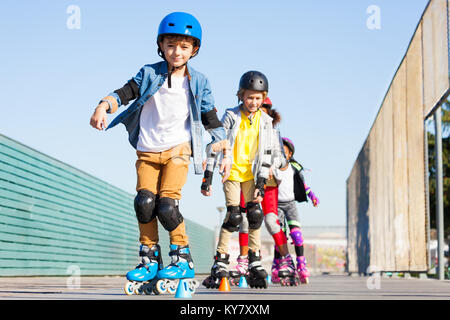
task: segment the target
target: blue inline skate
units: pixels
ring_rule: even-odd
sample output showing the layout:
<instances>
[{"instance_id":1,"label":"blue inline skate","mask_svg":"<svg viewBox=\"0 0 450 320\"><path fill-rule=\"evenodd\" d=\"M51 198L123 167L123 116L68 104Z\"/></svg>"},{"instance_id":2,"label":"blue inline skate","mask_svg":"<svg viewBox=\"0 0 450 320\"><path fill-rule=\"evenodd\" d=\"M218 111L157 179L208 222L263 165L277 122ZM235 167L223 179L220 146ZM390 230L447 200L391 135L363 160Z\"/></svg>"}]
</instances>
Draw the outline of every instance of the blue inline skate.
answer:
<instances>
[{"instance_id":1,"label":"blue inline skate","mask_svg":"<svg viewBox=\"0 0 450 320\"><path fill-rule=\"evenodd\" d=\"M141 245L140 247L139 254L141 261L134 270L129 271L126 276L128 280L124 287L124 290L127 295L140 294L159 294L159 290L156 290L157 274L163 267L161 255L160 245L155 245L150 248L146 245Z\"/></svg>"},{"instance_id":2,"label":"blue inline skate","mask_svg":"<svg viewBox=\"0 0 450 320\"><path fill-rule=\"evenodd\" d=\"M157 272L156 290L161 294L166 293L175 294L177 289L178 285L180 279L186 279L189 289L193 294L200 283L194 279L195 275L193 262L188 245L184 246L175 245L171 244L169 255L171 258L171 263L165 268Z\"/></svg>"}]
</instances>

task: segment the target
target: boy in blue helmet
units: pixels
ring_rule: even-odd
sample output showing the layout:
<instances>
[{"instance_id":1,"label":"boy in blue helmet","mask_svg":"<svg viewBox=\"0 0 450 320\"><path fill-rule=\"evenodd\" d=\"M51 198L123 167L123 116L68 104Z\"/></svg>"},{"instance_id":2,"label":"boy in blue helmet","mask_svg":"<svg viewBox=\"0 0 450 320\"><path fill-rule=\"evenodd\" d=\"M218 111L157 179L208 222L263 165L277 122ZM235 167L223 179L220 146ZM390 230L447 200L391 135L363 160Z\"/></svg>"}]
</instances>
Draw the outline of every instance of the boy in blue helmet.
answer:
<instances>
[{"instance_id":1,"label":"boy in blue helmet","mask_svg":"<svg viewBox=\"0 0 450 320\"><path fill-rule=\"evenodd\" d=\"M157 41L158 53L165 61L143 66L138 73L121 88L114 91L101 100L91 118L91 126L99 130L109 129L122 122L128 131L130 144L137 150L137 194L134 202L134 206L139 226L141 246L139 252L141 263L127 274L128 281L124 288L127 294L150 292L160 293L168 291L174 293L177 283L177 279L186 278L192 279L189 285L194 290L197 283L193 280L195 274L183 218L179 210L179 202L181 198L181 190L186 181L189 163L192 155L195 173L202 174L202 124L213 138L207 148L226 154L228 150L225 132L217 116L209 83L206 77L188 65L188 60L197 55L201 45L201 27L197 19L188 13L175 12L166 16L159 25ZM171 264L163 269L158 234L158 220L169 233ZM113 113L122 105L127 105L131 99L135 101L107 127L107 113ZM221 170L226 178L229 174L230 166L224 161Z\"/></svg>"}]
</instances>

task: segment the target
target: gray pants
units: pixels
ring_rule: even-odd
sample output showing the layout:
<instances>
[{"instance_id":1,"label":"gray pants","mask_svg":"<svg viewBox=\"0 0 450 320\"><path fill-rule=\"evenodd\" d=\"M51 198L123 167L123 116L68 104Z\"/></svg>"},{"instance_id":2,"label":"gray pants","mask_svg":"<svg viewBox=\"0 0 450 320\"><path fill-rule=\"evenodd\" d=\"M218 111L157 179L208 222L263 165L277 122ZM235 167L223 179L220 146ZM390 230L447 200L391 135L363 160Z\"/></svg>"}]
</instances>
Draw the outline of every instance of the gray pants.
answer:
<instances>
[{"instance_id":1,"label":"gray pants","mask_svg":"<svg viewBox=\"0 0 450 320\"><path fill-rule=\"evenodd\" d=\"M297 227L301 228L296 202L295 200L291 200L293 201L283 202L278 202L278 218L283 230L287 230L286 229L288 225L291 230L293 227ZM285 221L286 219L287 224L286 226Z\"/></svg>"}]
</instances>

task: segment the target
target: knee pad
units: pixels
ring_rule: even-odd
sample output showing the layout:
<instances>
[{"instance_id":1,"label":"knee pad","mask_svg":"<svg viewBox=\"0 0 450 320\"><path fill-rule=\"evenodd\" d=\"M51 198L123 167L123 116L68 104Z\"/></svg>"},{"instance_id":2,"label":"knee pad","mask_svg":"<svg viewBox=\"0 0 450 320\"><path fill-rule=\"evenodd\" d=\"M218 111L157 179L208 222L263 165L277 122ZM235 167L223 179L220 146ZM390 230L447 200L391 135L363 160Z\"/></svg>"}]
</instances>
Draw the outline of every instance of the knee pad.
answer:
<instances>
[{"instance_id":1,"label":"knee pad","mask_svg":"<svg viewBox=\"0 0 450 320\"><path fill-rule=\"evenodd\" d=\"M278 220L278 216L274 213L269 213L264 216L264 218L265 224L268 230L271 235L274 235L280 232L281 230L281 228Z\"/></svg>"},{"instance_id":2,"label":"knee pad","mask_svg":"<svg viewBox=\"0 0 450 320\"><path fill-rule=\"evenodd\" d=\"M302 233L300 228L296 227L290 231L290 235L293 242L295 246L302 246L303 244L303 238Z\"/></svg>"},{"instance_id":3,"label":"knee pad","mask_svg":"<svg viewBox=\"0 0 450 320\"><path fill-rule=\"evenodd\" d=\"M251 202L247 203L247 217L250 229L259 229L261 226L264 217L263 213L259 204L254 202Z\"/></svg>"},{"instance_id":4,"label":"knee pad","mask_svg":"<svg viewBox=\"0 0 450 320\"><path fill-rule=\"evenodd\" d=\"M239 230L239 226L241 223L243 218L241 212L240 207L238 206L228 206L227 209L227 214L223 224L222 227L227 230L231 232L234 232Z\"/></svg>"},{"instance_id":5,"label":"knee pad","mask_svg":"<svg viewBox=\"0 0 450 320\"><path fill-rule=\"evenodd\" d=\"M145 224L150 222L156 218L155 206L156 204L156 195L150 191L146 190L139 190L134 200L134 206L138 223Z\"/></svg>"},{"instance_id":6,"label":"knee pad","mask_svg":"<svg viewBox=\"0 0 450 320\"><path fill-rule=\"evenodd\" d=\"M164 197L159 199L157 207L157 215L160 222L165 229L170 232L174 230L183 222L183 218L178 208L178 201L167 197Z\"/></svg>"}]
</instances>

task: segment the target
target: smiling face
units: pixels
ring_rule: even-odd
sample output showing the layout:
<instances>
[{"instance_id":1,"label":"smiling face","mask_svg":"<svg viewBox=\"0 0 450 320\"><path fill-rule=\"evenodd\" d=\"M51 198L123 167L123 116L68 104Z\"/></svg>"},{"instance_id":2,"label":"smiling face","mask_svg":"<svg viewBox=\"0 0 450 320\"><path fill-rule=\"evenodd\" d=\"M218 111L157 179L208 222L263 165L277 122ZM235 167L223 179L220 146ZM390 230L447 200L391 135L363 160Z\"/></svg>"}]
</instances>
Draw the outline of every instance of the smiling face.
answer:
<instances>
[{"instance_id":1,"label":"smiling face","mask_svg":"<svg viewBox=\"0 0 450 320\"><path fill-rule=\"evenodd\" d=\"M245 90L242 96L243 106L244 104L244 110L248 113L253 113L257 111L262 104L264 99L264 93L259 91L249 90Z\"/></svg>"},{"instance_id":2,"label":"smiling face","mask_svg":"<svg viewBox=\"0 0 450 320\"><path fill-rule=\"evenodd\" d=\"M160 44L161 51L162 51L169 65L176 68L184 65L194 54L198 49L198 47L194 47L194 40L188 37L171 36L167 36L163 38Z\"/></svg>"}]
</instances>

